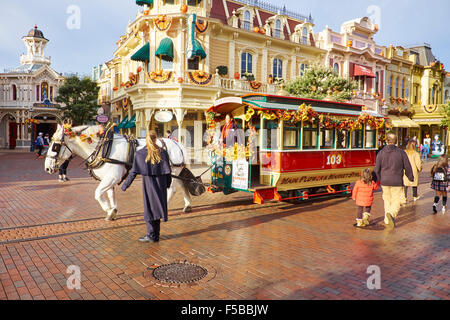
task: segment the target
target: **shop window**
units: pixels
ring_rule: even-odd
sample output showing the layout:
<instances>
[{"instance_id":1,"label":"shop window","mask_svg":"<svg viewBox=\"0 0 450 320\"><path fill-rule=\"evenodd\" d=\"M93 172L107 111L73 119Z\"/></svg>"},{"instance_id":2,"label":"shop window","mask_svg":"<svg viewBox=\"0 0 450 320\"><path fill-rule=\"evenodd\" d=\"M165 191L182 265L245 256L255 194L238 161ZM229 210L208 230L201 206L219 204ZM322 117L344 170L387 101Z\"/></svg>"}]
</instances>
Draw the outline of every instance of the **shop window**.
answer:
<instances>
[{"instance_id":1,"label":"shop window","mask_svg":"<svg viewBox=\"0 0 450 320\"><path fill-rule=\"evenodd\" d=\"M349 131L345 130L337 130L337 141L336 148L339 149L348 149L349 147Z\"/></svg>"},{"instance_id":2,"label":"shop window","mask_svg":"<svg viewBox=\"0 0 450 320\"><path fill-rule=\"evenodd\" d=\"M282 60L280 59L274 59L273 62L273 77L276 78L281 78L283 77L282 70Z\"/></svg>"},{"instance_id":3,"label":"shop window","mask_svg":"<svg viewBox=\"0 0 450 320\"><path fill-rule=\"evenodd\" d=\"M188 69L191 70L198 70L199 68L199 57L197 56L191 59L188 59Z\"/></svg>"},{"instance_id":4,"label":"shop window","mask_svg":"<svg viewBox=\"0 0 450 320\"><path fill-rule=\"evenodd\" d=\"M245 52L241 54L241 75L243 75L246 73L251 73L253 72L252 65L252 54Z\"/></svg>"},{"instance_id":5,"label":"shop window","mask_svg":"<svg viewBox=\"0 0 450 320\"><path fill-rule=\"evenodd\" d=\"M186 126L186 135L185 146L188 147L194 147L194 126Z\"/></svg>"},{"instance_id":6,"label":"shop window","mask_svg":"<svg viewBox=\"0 0 450 320\"><path fill-rule=\"evenodd\" d=\"M373 130L369 125L367 128L366 126L365 143L365 148L370 149L376 148L376 130Z\"/></svg>"},{"instance_id":7,"label":"shop window","mask_svg":"<svg viewBox=\"0 0 450 320\"><path fill-rule=\"evenodd\" d=\"M309 123L304 125L303 130L303 148L304 150L313 149L317 149L318 145L318 127L316 123L312 124Z\"/></svg>"},{"instance_id":8,"label":"shop window","mask_svg":"<svg viewBox=\"0 0 450 320\"><path fill-rule=\"evenodd\" d=\"M286 149L299 149L300 131L300 126L289 125L285 123L283 131L283 148Z\"/></svg>"},{"instance_id":9,"label":"shop window","mask_svg":"<svg viewBox=\"0 0 450 320\"><path fill-rule=\"evenodd\" d=\"M339 74L339 64L338 63L334 63L334 68L333 66L334 71L338 76Z\"/></svg>"},{"instance_id":10,"label":"shop window","mask_svg":"<svg viewBox=\"0 0 450 320\"><path fill-rule=\"evenodd\" d=\"M321 144L320 148L323 149L333 149L334 147L334 129L321 129Z\"/></svg>"},{"instance_id":11,"label":"shop window","mask_svg":"<svg viewBox=\"0 0 450 320\"><path fill-rule=\"evenodd\" d=\"M263 143L263 147L264 149L268 149L277 150L278 148L278 121L276 120L264 120L264 126Z\"/></svg>"},{"instance_id":12,"label":"shop window","mask_svg":"<svg viewBox=\"0 0 450 320\"><path fill-rule=\"evenodd\" d=\"M168 4L172 5L175 4L175 0L163 0L163 4L165 5Z\"/></svg>"},{"instance_id":13,"label":"shop window","mask_svg":"<svg viewBox=\"0 0 450 320\"><path fill-rule=\"evenodd\" d=\"M362 149L363 147L363 130L356 130L351 132L351 143L352 149Z\"/></svg>"},{"instance_id":14,"label":"shop window","mask_svg":"<svg viewBox=\"0 0 450 320\"><path fill-rule=\"evenodd\" d=\"M188 0L187 2L188 6L197 6L203 1L201 0Z\"/></svg>"}]
</instances>

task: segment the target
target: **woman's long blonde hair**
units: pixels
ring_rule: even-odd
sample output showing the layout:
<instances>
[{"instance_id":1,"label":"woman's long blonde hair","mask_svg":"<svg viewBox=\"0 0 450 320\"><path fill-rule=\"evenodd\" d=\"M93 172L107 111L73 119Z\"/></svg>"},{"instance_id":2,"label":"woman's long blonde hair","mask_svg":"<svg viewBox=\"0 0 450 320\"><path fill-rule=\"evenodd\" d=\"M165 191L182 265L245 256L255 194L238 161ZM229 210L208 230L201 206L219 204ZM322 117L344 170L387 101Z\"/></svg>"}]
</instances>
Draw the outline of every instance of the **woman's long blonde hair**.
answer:
<instances>
[{"instance_id":1,"label":"woman's long blonde hair","mask_svg":"<svg viewBox=\"0 0 450 320\"><path fill-rule=\"evenodd\" d=\"M156 131L152 130L148 130L147 132L146 139L146 144L148 152L146 159L146 162L151 162L151 164L156 164L160 162L161 162L161 151L160 147L156 144L157 135Z\"/></svg>"},{"instance_id":2,"label":"woman's long blonde hair","mask_svg":"<svg viewBox=\"0 0 450 320\"><path fill-rule=\"evenodd\" d=\"M407 145L406 150L407 151L405 151L408 155L413 154L418 151L416 151L417 146L415 141L414 140L410 140Z\"/></svg>"}]
</instances>

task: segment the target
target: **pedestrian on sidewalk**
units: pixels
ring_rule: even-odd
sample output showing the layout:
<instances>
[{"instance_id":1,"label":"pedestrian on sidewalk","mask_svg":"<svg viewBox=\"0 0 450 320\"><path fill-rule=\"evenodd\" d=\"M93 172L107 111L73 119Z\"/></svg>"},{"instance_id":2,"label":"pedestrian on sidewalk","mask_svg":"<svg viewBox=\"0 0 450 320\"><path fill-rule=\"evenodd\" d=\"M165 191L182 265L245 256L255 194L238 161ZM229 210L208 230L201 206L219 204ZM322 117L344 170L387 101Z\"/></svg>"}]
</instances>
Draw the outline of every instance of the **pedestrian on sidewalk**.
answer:
<instances>
[{"instance_id":1,"label":"pedestrian on sidewalk","mask_svg":"<svg viewBox=\"0 0 450 320\"><path fill-rule=\"evenodd\" d=\"M138 151L135 156L132 168L127 179L122 186L121 190L126 191L138 174L142 175L144 210L144 218L147 228L147 234L138 240L142 242L158 242L160 234L160 220L167 221L168 217L167 190L170 186L172 181L171 174L171 170L167 151L161 148L156 144L157 138L157 133L153 130L148 130L146 137L146 147Z\"/></svg>"},{"instance_id":2,"label":"pedestrian on sidewalk","mask_svg":"<svg viewBox=\"0 0 450 320\"><path fill-rule=\"evenodd\" d=\"M373 181L373 178L371 170L367 168L362 171L360 180L356 182L352 193L352 197L356 202L357 208L356 227L364 227L370 225L370 215L371 209L373 202L374 197L373 192L379 189L379 185Z\"/></svg>"},{"instance_id":3,"label":"pedestrian on sidewalk","mask_svg":"<svg viewBox=\"0 0 450 320\"><path fill-rule=\"evenodd\" d=\"M419 174L422 170L422 162L420 157L416 149L416 141L411 140L408 145L405 151L408 157L413 173L414 177L414 181L410 182L406 176L403 177L405 188L405 204L408 197L408 188L412 186L413 194L413 201L416 202L420 197L418 196Z\"/></svg>"},{"instance_id":4,"label":"pedestrian on sidewalk","mask_svg":"<svg viewBox=\"0 0 450 320\"><path fill-rule=\"evenodd\" d=\"M433 213L437 215L437 206L439 202L441 195L442 197L442 204L443 202L442 213L444 214L446 213L447 195L449 173L448 156L444 155L439 158L437 163L432 167L431 174L433 180L431 184L431 188L435 191L435 197L433 207Z\"/></svg>"},{"instance_id":5,"label":"pedestrian on sidewalk","mask_svg":"<svg viewBox=\"0 0 450 320\"><path fill-rule=\"evenodd\" d=\"M38 148L38 152L36 154L36 158L34 159L43 158L42 153L44 146L43 134L44 133L40 132L35 142L36 147Z\"/></svg>"},{"instance_id":6,"label":"pedestrian on sidewalk","mask_svg":"<svg viewBox=\"0 0 450 320\"><path fill-rule=\"evenodd\" d=\"M44 139L43 137L44 145L44 150L42 154L43 156L48 152L50 141L49 134L45 134Z\"/></svg>"},{"instance_id":7,"label":"pedestrian on sidewalk","mask_svg":"<svg viewBox=\"0 0 450 320\"><path fill-rule=\"evenodd\" d=\"M66 182L70 180L71 179L67 178L67 168L69 164L69 162L73 159L73 155L71 155L59 168L59 177L58 181L61 182Z\"/></svg>"},{"instance_id":8,"label":"pedestrian on sidewalk","mask_svg":"<svg viewBox=\"0 0 450 320\"><path fill-rule=\"evenodd\" d=\"M377 156L374 171L376 173L377 179L381 184L383 192L383 196L385 211L385 225L391 227L395 227L395 220L400 209L402 199L404 196L404 185L403 177L405 174L411 182L414 181L414 175L408 157L405 152L396 146L397 140L397 136L393 133L387 133L387 146L380 151Z\"/></svg>"}]
</instances>

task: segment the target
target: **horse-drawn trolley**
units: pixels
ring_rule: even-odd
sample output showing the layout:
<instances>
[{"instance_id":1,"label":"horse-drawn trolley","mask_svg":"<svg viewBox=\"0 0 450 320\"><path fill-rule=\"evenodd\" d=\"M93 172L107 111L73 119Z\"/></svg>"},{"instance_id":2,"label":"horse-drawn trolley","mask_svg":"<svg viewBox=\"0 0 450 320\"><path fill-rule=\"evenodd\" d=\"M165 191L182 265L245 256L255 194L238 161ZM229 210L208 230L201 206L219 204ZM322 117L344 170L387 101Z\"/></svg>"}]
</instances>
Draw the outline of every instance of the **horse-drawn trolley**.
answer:
<instances>
[{"instance_id":1,"label":"horse-drawn trolley","mask_svg":"<svg viewBox=\"0 0 450 320\"><path fill-rule=\"evenodd\" d=\"M369 111L363 111L363 105L259 94L252 94L241 97L231 97L218 100L207 112L210 155L212 163L210 192L221 192L228 194L238 191L253 193L255 203L263 203L268 200L305 200L311 197L328 194L351 194L350 184L358 180L362 169L374 167L377 150L385 134L386 120L382 115ZM233 125L224 124L225 118L234 118Z\"/></svg>"}]
</instances>

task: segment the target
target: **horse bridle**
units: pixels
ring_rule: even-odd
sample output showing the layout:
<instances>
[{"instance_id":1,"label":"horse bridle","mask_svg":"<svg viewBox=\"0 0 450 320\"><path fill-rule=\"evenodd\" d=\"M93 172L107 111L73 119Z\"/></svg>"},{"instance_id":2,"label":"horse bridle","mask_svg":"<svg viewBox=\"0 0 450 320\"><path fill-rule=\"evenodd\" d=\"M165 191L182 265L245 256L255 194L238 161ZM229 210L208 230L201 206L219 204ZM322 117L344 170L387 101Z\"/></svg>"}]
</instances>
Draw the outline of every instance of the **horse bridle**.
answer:
<instances>
[{"instance_id":1,"label":"horse bridle","mask_svg":"<svg viewBox=\"0 0 450 320\"><path fill-rule=\"evenodd\" d=\"M54 156L48 156L48 157L57 161L61 150L62 146L64 146L68 149L71 154L73 154L73 152L70 148L65 142L65 138L64 140L65 134L64 130L63 128L61 138L58 140L54 140L52 136L52 138L51 142L53 142L52 148L51 151L56 153L56 155ZM86 128L80 131L80 133L86 130L89 127L86 127Z\"/></svg>"}]
</instances>

